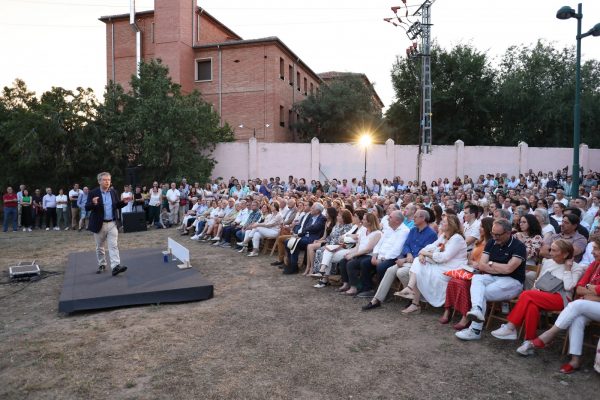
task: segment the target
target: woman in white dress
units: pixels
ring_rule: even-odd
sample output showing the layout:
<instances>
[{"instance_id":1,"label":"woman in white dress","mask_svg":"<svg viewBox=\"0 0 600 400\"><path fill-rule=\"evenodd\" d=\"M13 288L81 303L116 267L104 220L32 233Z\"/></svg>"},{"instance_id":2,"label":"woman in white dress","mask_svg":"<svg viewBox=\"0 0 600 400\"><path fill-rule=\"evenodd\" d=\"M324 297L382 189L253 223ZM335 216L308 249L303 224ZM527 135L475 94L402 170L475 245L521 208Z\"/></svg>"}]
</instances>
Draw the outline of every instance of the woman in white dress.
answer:
<instances>
[{"instance_id":1,"label":"woman in white dress","mask_svg":"<svg viewBox=\"0 0 600 400\"><path fill-rule=\"evenodd\" d=\"M243 252L247 250L249 242L252 241L253 249L247 256L250 257L254 257L259 255L260 240L263 238L277 238L279 235L281 226L283 222L283 218L278 211L279 211L279 206L276 202L271 205L263 204L261 208L261 213L263 216L263 221L252 224L252 229L245 231L245 236L243 241L236 244L243 246L239 252Z\"/></svg>"},{"instance_id":2,"label":"woman in white dress","mask_svg":"<svg viewBox=\"0 0 600 400\"><path fill-rule=\"evenodd\" d=\"M435 242L423 248L419 253L419 257L415 259L411 267L411 273L415 274L416 284L413 290L413 297L412 304L401 313L405 314L419 313L421 309L419 302L421 297L433 306L438 307L444 305L445 301L447 284L451 278L445 275L444 272L467 265L467 245L462 232L459 220L455 215L447 215L442 221L440 228L441 234Z\"/></svg>"}]
</instances>

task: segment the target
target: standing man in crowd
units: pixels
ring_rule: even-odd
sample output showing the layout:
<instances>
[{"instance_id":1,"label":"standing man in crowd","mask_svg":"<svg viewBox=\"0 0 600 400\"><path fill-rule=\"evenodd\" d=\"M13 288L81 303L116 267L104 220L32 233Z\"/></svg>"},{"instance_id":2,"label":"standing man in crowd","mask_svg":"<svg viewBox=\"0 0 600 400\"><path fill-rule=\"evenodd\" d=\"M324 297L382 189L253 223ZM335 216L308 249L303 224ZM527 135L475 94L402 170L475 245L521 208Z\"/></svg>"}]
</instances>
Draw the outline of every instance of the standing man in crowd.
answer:
<instances>
[{"instance_id":1,"label":"standing man in crowd","mask_svg":"<svg viewBox=\"0 0 600 400\"><path fill-rule=\"evenodd\" d=\"M19 229L22 225L21 221L22 211L22 206L23 190L27 187L23 184L22 183L19 187L19 191L17 193L17 203L18 201L17 210L18 215L17 220L17 222Z\"/></svg>"},{"instance_id":2,"label":"standing man in crowd","mask_svg":"<svg viewBox=\"0 0 600 400\"><path fill-rule=\"evenodd\" d=\"M78 197L77 201L77 205L79 209L79 214L80 216L78 224L78 230L79 232L86 227L86 221L89 217L90 212L85 210L85 206L87 202L89 193L89 188L85 185L82 192Z\"/></svg>"},{"instance_id":3,"label":"standing man in crowd","mask_svg":"<svg viewBox=\"0 0 600 400\"><path fill-rule=\"evenodd\" d=\"M169 220L172 225L179 224L179 210L181 194L177 188L175 182L172 182L169 190L167 191L166 196L168 202L170 214L169 215Z\"/></svg>"},{"instance_id":4,"label":"standing man in crowd","mask_svg":"<svg viewBox=\"0 0 600 400\"><path fill-rule=\"evenodd\" d=\"M9 223L12 222L13 230L15 233L17 230L17 205L18 201L17 196L13 191L13 188L9 186L6 192L3 196L3 210L4 214L3 229L4 232L7 232Z\"/></svg>"},{"instance_id":5,"label":"standing man in crowd","mask_svg":"<svg viewBox=\"0 0 600 400\"><path fill-rule=\"evenodd\" d=\"M114 189L111 189L111 175L107 172L100 172L97 177L100 186L89 193L85 208L86 211L90 211L89 224L88 229L94 233L94 237L96 244L96 252L98 264L98 268L96 273L101 273L106 269L105 246L108 241L108 247L109 251L112 274L114 276L127 270L127 267L120 265L120 258L118 244L117 211L127 205L129 198L119 201L117 194Z\"/></svg>"},{"instance_id":6,"label":"standing man in crowd","mask_svg":"<svg viewBox=\"0 0 600 400\"><path fill-rule=\"evenodd\" d=\"M75 183L73 186L73 189L70 190L68 194L69 200L69 204L71 211L71 229L76 230L79 224L79 219L80 207L78 207L78 198L82 192L79 188L79 184Z\"/></svg>"}]
</instances>

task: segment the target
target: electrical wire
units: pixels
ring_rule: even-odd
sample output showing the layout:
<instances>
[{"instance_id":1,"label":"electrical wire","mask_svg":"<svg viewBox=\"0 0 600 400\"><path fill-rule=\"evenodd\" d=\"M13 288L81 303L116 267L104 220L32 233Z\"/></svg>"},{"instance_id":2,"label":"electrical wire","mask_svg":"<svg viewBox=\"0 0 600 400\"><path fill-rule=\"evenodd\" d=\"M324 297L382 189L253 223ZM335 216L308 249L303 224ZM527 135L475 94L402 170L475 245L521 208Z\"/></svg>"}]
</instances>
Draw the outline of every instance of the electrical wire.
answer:
<instances>
[{"instance_id":1,"label":"electrical wire","mask_svg":"<svg viewBox=\"0 0 600 400\"><path fill-rule=\"evenodd\" d=\"M30 277L28 280L23 279L15 280L10 280L0 281L0 285L16 285L24 282L24 286L12 292L0 297L0 301L13 296L29 287L32 283L37 282L52 276L56 276L63 275L63 272L53 271L49 271L41 270L39 276Z\"/></svg>"}]
</instances>

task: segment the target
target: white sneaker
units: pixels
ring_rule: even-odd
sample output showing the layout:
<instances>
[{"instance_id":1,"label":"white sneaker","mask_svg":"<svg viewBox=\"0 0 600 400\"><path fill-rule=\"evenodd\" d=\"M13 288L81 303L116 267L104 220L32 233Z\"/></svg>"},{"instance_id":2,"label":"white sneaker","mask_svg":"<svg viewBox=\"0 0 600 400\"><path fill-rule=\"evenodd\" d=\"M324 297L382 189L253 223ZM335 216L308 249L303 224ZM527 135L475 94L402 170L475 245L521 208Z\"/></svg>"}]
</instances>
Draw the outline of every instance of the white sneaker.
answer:
<instances>
[{"instance_id":1,"label":"white sneaker","mask_svg":"<svg viewBox=\"0 0 600 400\"><path fill-rule=\"evenodd\" d=\"M210 240L213 241L219 242L221 240L219 236L215 236L217 237L214 237Z\"/></svg>"},{"instance_id":2,"label":"white sneaker","mask_svg":"<svg viewBox=\"0 0 600 400\"><path fill-rule=\"evenodd\" d=\"M55 232L56 231L60 231L60 228L58 227L54 227Z\"/></svg>"},{"instance_id":3,"label":"white sneaker","mask_svg":"<svg viewBox=\"0 0 600 400\"><path fill-rule=\"evenodd\" d=\"M530 340L525 340L521 346L516 349L516 352L523 356L527 356L532 355L535 353L535 349L533 344Z\"/></svg>"},{"instance_id":4,"label":"white sneaker","mask_svg":"<svg viewBox=\"0 0 600 400\"><path fill-rule=\"evenodd\" d=\"M485 319L481 309L478 307L474 307L467 313L467 317L470 321L481 322L479 323L484 322Z\"/></svg>"},{"instance_id":5,"label":"white sneaker","mask_svg":"<svg viewBox=\"0 0 600 400\"><path fill-rule=\"evenodd\" d=\"M46 227L45 230L48 231L51 229L48 227Z\"/></svg>"},{"instance_id":6,"label":"white sneaker","mask_svg":"<svg viewBox=\"0 0 600 400\"><path fill-rule=\"evenodd\" d=\"M23 228L22 231L25 232L27 231L27 228Z\"/></svg>"},{"instance_id":7,"label":"white sneaker","mask_svg":"<svg viewBox=\"0 0 600 400\"><path fill-rule=\"evenodd\" d=\"M193 235L195 236L190 237L190 240L199 240L199 236L197 235Z\"/></svg>"},{"instance_id":8,"label":"white sneaker","mask_svg":"<svg viewBox=\"0 0 600 400\"><path fill-rule=\"evenodd\" d=\"M468 328L467 328L455 333L455 336L460 339L463 340L468 341L477 340L481 339L481 333L477 333L472 330L474 329Z\"/></svg>"},{"instance_id":9,"label":"white sneaker","mask_svg":"<svg viewBox=\"0 0 600 400\"><path fill-rule=\"evenodd\" d=\"M238 253L243 253L247 251L247 247L242 247L242 249L238 250Z\"/></svg>"},{"instance_id":10,"label":"white sneaker","mask_svg":"<svg viewBox=\"0 0 600 400\"><path fill-rule=\"evenodd\" d=\"M492 336L496 337L497 339L506 340L516 340L517 338L517 334L516 329L510 329L507 324L502 324L501 327L491 332Z\"/></svg>"},{"instance_id":11,"label":"white sneaker","mask_svg":"<svg viewBox=\"0 0 600 400\"><path fill-rule=\"evenodd\" d=\"M214 246L221 246L222 243L219 241L212 244Z\"/></svg>"},{"instance_id":12,"label":"white sneaker","mask_svg":"<svg viewBox=\"0 0 600 400\"><path fill-rule=\"evenodd\" d=\"M259 256L258 252L251 252L246 256L250 257L254 257Z\"/></svg>"},{"instance_id":13,"label":"white sneaker","mask_svg":"<svg viewBox=\"0 0 600 400\"><path fill-rule=\"evenodd\" d=\"M32 229L31 228L27 228L28 233L29 232L32 232Z\"/></svg>"},{"instance_id":14,"label":"white sneaker","mask_svg":"<svg viewBox=\"0 0 600 400\"><path fill-rule=\"evenodd\" d=\"M247 246L247 244L243 242L237 242L236 244L239 246L243 246L243 247Z\"/></svg>"},{"instance_id":15,"label":"white sneaker","mask_svg":"<svg viewBox=\"0 0 600 400\"><path fill-rule=\"evenodd\" d=\"M69 227L65 227L65 229L63 230L68 231L69 229Z\"/></svg>"}]
</instances>

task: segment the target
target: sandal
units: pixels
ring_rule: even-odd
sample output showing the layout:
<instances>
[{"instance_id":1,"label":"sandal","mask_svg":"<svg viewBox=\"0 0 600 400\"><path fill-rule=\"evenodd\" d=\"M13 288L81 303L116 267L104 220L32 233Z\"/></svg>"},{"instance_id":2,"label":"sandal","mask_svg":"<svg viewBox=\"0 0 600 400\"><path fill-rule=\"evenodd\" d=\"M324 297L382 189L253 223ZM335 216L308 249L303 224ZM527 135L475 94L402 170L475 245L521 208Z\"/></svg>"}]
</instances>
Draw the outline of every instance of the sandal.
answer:
<instances>
[{"instance_id":1,"label":"sandal","mask_svg":"<svg viewBox=\"0 0 600 400\"><path fill-rule=\"evenodd\" d=\"M400 297L412 300L414 297L414 292L411 288L407 286L407 287L398 292L395 292L394 295Z\"/></svg>"},{"instance_id":2,"label":"sandal","mask_svg":"<svg viewBox=\"0 0 600 400\"><path fill-rule=\"evenodd\" d=\"M336 289L336 292L342 293L350 289L350 287L346 287L345 289L342 285L342 287Z\"/></svg>"},{"instance_id":3,"label":"sandal","mask_svg":"<svg viewBox=\"0 0 600 400\"><path fill-rule=\"evenodd\" d=\"M405 309L400 312L405 315L412 314L420 314L421 310L421 306L414 303L411 303L408 308Z\"/></svg>"},{"instance_id":4,"label":"sandal","mask_svg":"<svg viewBox=\"0 0 600 400\"><path fill-rule=\"evenodd\" d=\"M571 364L569 363L567 363L562 366L561 367L559 371L560 372L564 374L570 374L579 370L580 368L580 366L575 367Z\"/></svg>"}]
</instances>

